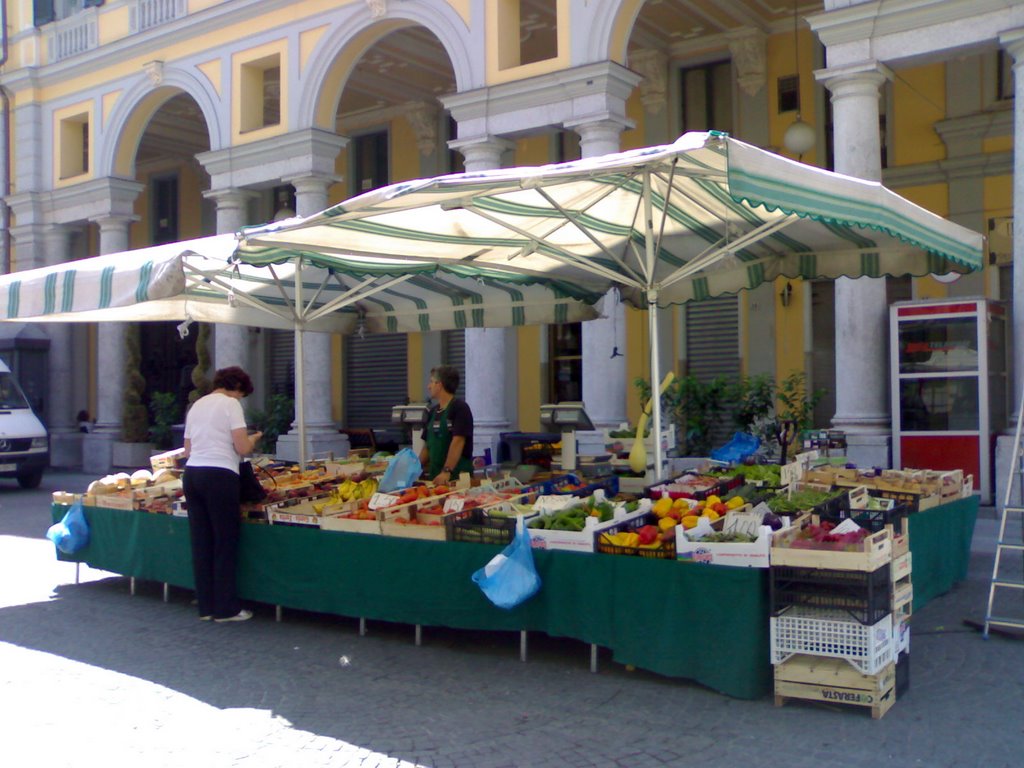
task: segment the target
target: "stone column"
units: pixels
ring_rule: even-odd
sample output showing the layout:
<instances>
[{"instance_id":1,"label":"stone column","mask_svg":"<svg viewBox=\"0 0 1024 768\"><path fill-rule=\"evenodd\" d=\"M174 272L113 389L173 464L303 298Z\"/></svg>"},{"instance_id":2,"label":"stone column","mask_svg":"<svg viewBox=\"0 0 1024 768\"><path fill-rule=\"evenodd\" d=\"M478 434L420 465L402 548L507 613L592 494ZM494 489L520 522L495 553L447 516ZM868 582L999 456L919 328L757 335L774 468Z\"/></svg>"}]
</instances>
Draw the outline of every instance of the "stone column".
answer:
<instances>
[{"instance_id":1,"label":"stone column","mask_svg":"<svg viewBox=\"0 0 1024 768\"><path fill-rule=\"evenodd\" d=\"M213 364L215 370L230 366L240 366L252 375L251 364L252 331L249 327L223 323L215 326L213 337ZM254 193L241 189L221 189L204 192L205 197L214 201L216 205L216 229L218 234L232 233L249 223L248 216L248 201L254 197Z\"/></svg>"},{"instance_id":2,"label":"stone column","mask_svg":"<svg viewBox=\"0 0 1024 768\"><path fill-rule=\"evenodd\" d=\"M82 433L78 431L75 417L78 407L75 402L72 338L70 324L47 323L42 326L49 337L47 402L45 410L50 438L50 466L60 468L79 468L82 462ZM70 243L68 227L55 224L44 232L44 258L47 265L58 264L68 260Z\"/></svg>"},{"instance_id":3,"label":"stone column","mask_svg":"<svg viewBox=\"0 0 1024 768\"><path fill-rule=\"evenodd\" d=\"M295 382L296 388L302 386L306 436L306 458L330 452L336 457L347 456L349 448L348 437L339 433L331 412L332 373L331 362L331 334L305 331L303 341L303 378ZM305 217L318 213L328 206L328 188L336 179L332 176L315 175L283 180L294 185L296 193L296 214ZM279 436L276 450L279 457L291 460L299 460L298 411L290 433Z\"/></svg>"},{"instance_id":4,"label":"stone column","mask_svg":"<svg viewBox=\"0 0 1024 768\"><path fill-rule=\"evenodd\" d=\"M832 420L834 427L847 432L848 454L857 465L889 467L891 463L891 422L887 398L889 373L888 356L888 309L885 278L839 278L835 284L836 413ZM874 181L881 180L881 152L879 130L879 91L892 72L877 62L871 61L862 64L819 71L816 76L831 92L834 121L835 169L839 173Z\"/></svg>"},{"instance_id":5,"label":"stone column","mask_svg":"<svg viewBox=\"0 0 1024 768\"><path fill-rule=\"evenodd\" d=\"M108 473L112 465L112 448L114 442L120 440L124 380L125 346L125 323L104 322L97 325L97 406L96 423L94 431L84 436L82 462L83 472L99 475ZM94 220L100 229L99 248L101 255L127 250L129 243L129 227L134 217L122 215L112 215Z\"/></svg>"},{"instance_id":6,"label":"stone column","mask_svg":"<svg viewBox=\"0 0 1024 768\"><path fill-rule=\"evenodd\" d=\"M627 420L626 400L627 396L626 358L624 354L612 356L616 349L621 353L626 351L625 309L614 290L606 295L603 303L605 317L582 323L582 390L586 410L597 431L577 433L580 454L597 454L603 452L602 429L614 429ZM622 122L614 120L599 120L571 126L581 137L581 156L585 158L619 152L621 132L626 127Z\"/></svg>"},{"instance_id":7,"label":"stone column","mask_svg":"<svg viewBox=\"0 0 1024 768\"><path fill-rule=\"evenodd\" d=\"M1018 223L1024 221L1024 28L1001 34L999 41L1013 58L1014 84L1013 163L1013 216L1015 224L1013 231L1012 292L1013 296L1010 366L1008 379L1011 433L997 437L995 460L995 505L1001 509L1004 503L1010 462L1015 461L1013 454L1013 443L1018 411L1024 389L1024 226ZM1010 499L1012 504L1021 503L1021 488L1013 488Z\"/></svg>"},{"instance_id":8,"label":"stone column","mask_svg":"<svg viewBox=\"0 0 1024 768\"><path fill-rule=\"evenodd\" d=\"M515 348L512 328L466 328L465 333L465 380L462 394L472 410L474 417L474 437L473 456L481 456L488 448L496 460L499 435L509 430L512 423L510 398L515 395L515 388L508 388L507 383L517 373L513 364L511 371L509 360L515 358L511 353ZM488 137L480 140L450 141L448 145L464 155L466 173L501 168L502 154L515 146L511 141L495 137Z\"/></svg>"}]
</instances>

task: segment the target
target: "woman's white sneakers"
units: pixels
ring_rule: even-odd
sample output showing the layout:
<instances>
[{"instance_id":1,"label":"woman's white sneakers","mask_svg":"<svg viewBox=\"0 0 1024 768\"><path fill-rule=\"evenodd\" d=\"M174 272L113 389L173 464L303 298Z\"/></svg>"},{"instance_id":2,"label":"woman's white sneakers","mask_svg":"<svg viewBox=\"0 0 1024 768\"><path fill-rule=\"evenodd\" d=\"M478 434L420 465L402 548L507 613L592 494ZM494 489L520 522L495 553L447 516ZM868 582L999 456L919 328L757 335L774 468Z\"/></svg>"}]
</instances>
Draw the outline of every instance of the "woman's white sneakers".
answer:
<instances>
[{"instance_id":1,"label":"woman's white sneakers","mask_svg":"<svg viewBox=\"0 0 1024 768\"><path fill-rule=\"evenodd\" d=\"M252 618L253 614L252 611L245 609L241 609L238 614L230 617L222 618L215 618L214 621L218 623L247 621Z\"/></svg>"}]
</instances>

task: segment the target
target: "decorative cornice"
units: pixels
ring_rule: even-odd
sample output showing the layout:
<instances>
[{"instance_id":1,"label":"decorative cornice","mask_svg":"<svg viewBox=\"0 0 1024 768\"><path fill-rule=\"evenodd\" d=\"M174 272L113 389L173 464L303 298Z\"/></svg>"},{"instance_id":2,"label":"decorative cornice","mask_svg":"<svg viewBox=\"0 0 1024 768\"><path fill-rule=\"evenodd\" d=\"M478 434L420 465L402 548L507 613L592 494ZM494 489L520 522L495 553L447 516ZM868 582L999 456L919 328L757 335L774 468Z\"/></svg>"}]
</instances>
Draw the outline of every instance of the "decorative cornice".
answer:
<instances>
[{"instance_id":1,"label":"decorative cornice","mask_svg":"<svg viewBox=\"0 0 1024 768\"><path fill-rule=\"evenodd\" d=\"M604 61L598 63L569 69L537 77L442 96L440 100L458 122L461 137L464 124L471 124L469 135L511 135L545 126L606 119L629 123L625 113L625 102L642 79L640 75L614 62Z\"/></svg>"},{"instance_id":2,"label":"decorative cornice","mask_svg":"<svg viewBox=\"0 0 1024 768\"><path fill-rule=\"evenodd\" d=\"M317 129L306 129L263 140L198 154L196 159L210 175L213 188L235 188L266 185L285 177L298 177L314 175L333 176L336 156L348 143L348 138Z\"/></svg>"},{"instance_id":3,"label":"decorative cornice","mask_svg":"<svg viewBox=\"0 0 1024 768\"><path fill-rule=\"evenodd\" d=\"M882 172L882 183L887 187L897 191L902 188L948 183L952 180L974 178L978 179L1013 174L1013 161L1012 152L1007 152L982 153L945 160L886 168Z\"/></svg>"},{"instance_id":4,"label":"decorative cornice","mask_svg":"<svg viewBox=\"0 0 1024 768\"><path fill-rule=\"evenodd\" d=\"M755 96L766 83L766 35L762 31L749 27L726 34L737 77L737 82L743 92L750 96Z\"/></svg>"},{"instance_id":5,"label":"decorative cornice","mask_svg":"<svg viewBox=\"0 0 1024 768\"><path fill-rule=\"evenodd\" d=\"M642 103L649 114L658 114L666 105L668 57L664 52L656 49L641 49L633 52L629 58L629 67L643 77L639 85Z\"/></svg>"},{"instance_id":6,"label":"decorative cornice","mask_svg":"<svg viewBox=\"0 0 1024 768\"><path fill-rule=\"evenodd\" d=\"M416 136L417 147L421 155L428 156L436 151L438 147L438 123L440 111L437 105L428 103L424 101L408 102L404 107L404 116L411 126Z\"/></svg>"}]
</instances>

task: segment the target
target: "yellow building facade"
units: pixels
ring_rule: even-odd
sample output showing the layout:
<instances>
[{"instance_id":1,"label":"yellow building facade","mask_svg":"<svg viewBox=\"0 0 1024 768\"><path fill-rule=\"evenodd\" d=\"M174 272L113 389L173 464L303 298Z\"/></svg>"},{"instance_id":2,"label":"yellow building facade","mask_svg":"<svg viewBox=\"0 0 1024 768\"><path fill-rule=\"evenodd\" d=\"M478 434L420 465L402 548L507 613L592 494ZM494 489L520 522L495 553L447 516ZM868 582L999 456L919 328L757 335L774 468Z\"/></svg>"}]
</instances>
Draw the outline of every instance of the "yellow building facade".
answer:
<instances>
[{"instance_id":1,"label":"yellow building facade","mask_svg":"<svg viewBox=\"0 0 1024 768\"><path fill-rule=\"evenodd\" d=\"M383 184L465 170L544 164L672 141L684 131L715 129L809 163L848 172L864 167L904 197L975 230L996 232L986 269L951 283L898 276L880 282L881 302L952 295L1011 300L1013 247L1005 240L1013 214L1014 50L1019 4L906 2L897 9L833 0L770 8L753 0L730 3L636 0L140 0L39 3L8 1L3 65L5 266L9 271L221 232L294 214L307 215ZM644 375L650 354L660 354L662 369L702 378L804 372L811 386L826 389L815 422L863 432L885 451L888 374L878 316L867 340L869 360L854 374L856 390L878 390L872 402L843 393L844 328L850 317L833 285L779 279L774 285L665 312L662 349L651 351L643 314L606 297L606 318L569 329L554 326L431 332L390 338L318 338L308 344L307 419L317 447L334 447L339 428L387 428L391 404L423 398L429 368L449 362L464 371L464 395L477 414L478 452L496 447L502 431L539 431L539 405L558 400L584 400L594 422L603 428L636 421L641 404L633 380ZM119 432L122 328L49 327L49 371L43 408L53 433L55 465L81 463L73 416L82 407L96 416L99 435ZM293 393L294 356L289 335L263 329L215 328L215 365L240 364L254 372L256 408ZM172 324L152 324L143 331L143 365L149 391L173 391L184 404L196 358L195 339L179 339ZM854 120L836 98L854 80L874 83L876 111L862 94ZM789 129L798 121L809 126L813 139L797 156ZM99 467L110 458L94 447L84 455Z\"/></svg>"}]
</instances>

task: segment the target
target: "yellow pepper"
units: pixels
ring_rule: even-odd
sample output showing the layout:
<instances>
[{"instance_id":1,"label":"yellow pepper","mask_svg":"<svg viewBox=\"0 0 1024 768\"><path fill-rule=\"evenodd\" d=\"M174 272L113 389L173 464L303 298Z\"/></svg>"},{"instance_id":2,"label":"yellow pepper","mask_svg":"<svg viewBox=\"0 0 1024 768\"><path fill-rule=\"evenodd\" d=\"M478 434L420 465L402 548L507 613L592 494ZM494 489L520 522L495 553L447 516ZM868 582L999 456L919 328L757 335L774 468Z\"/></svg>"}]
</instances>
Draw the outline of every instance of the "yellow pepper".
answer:
<instances>
[{"instance_id":1,"label":"yellow pepper","mask_svg":"<svg viewBox=\"0 0 1024 768\"><path fill-rule=\"evenodd\" d=\"M735 509L740 507L744 505L745 503L744 499L740 496L735 496L726 501L726 506L730 509Z\"/></svg>"},{"instance_id":2,"label":"yellow pepper","mask_svg":"<svg viewBox=\"0 0 1024 768\"><path fill-rule=\"evenodd\" d=\"M664 517L658 521L658 525L661 531L665 531L669 530L675 527L676 523L675 519L671 517Z\"/></svg>"}]
</instances>

